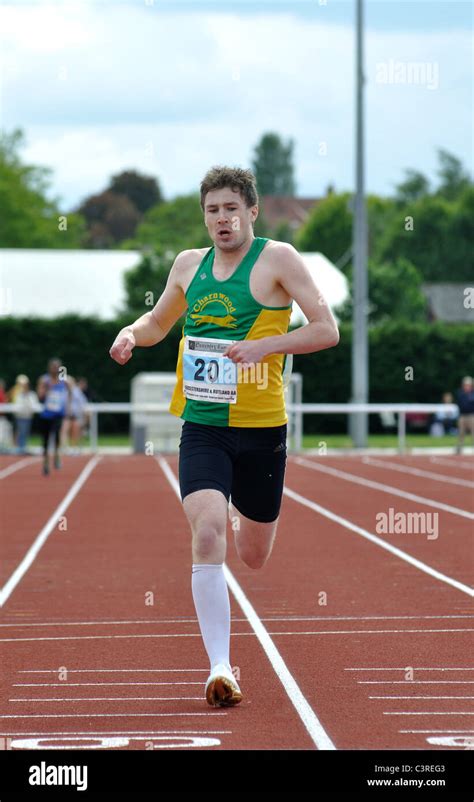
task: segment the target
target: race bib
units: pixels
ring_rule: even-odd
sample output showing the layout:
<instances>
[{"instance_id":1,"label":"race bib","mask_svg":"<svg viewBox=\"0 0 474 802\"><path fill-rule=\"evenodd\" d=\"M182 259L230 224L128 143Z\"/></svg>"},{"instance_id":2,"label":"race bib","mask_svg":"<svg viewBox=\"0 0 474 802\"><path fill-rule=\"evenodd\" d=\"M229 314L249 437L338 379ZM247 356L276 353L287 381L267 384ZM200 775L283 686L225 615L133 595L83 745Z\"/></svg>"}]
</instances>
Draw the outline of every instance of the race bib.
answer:
<instances>
[{"instance_id":1,"label":"race bib","mask_svg":"<svg viewBox=\"0 0 474 802\"><path fill-rule=\"evenodd\" d=\"M55 412L57 413L62 411L64 399L62 392L57 390L50 390L48 393L45 404L45 409L51 412Z\"/></svg>"},{"instance_id":2,"label":"race bib","mask_svg":"<svg viewBox=\"0 0 474 802\"><path fill-rule=\"evenodd\" d=\"M228 403L235 404L237 400L237 365L229 358L223 356L223 352L235 341L211 338L200 338L186 335L183 357L183 395L190 400L198 400L217 403Z\"/></svg>"}]
</instances>

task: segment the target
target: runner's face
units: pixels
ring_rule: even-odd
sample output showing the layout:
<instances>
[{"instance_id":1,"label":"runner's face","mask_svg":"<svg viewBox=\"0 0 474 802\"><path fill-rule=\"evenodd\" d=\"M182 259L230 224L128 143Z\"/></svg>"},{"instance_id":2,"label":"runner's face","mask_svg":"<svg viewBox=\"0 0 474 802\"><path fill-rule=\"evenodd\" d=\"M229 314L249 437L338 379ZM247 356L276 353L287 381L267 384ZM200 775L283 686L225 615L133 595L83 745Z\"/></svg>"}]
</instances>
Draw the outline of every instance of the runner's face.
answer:
<instances>
[{"instance_id":1,"label":"runner's face","mask_svg":"<svg viewBox=\"0 0 474 802\"><path fill-rule=\"evenodd\" d=\"M210 236L217 247L224 251L232 251L238 249L252 234L252 223L257 218L258 206L247 207L241 195L230 188L224 188L208 192L205 197L204 206L204 220Z\"/></svg>"}]
</instances>

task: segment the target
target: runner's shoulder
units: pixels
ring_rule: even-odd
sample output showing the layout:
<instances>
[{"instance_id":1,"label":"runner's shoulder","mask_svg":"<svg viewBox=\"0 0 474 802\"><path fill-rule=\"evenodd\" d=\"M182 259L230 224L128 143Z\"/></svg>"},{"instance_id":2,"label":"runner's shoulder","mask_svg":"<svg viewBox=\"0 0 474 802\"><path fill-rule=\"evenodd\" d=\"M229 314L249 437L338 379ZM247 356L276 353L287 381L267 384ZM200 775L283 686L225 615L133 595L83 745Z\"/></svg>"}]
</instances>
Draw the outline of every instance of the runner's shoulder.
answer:
<instances>
[{"instance_id":1,"label":"runner's shoulder","mask_svg":"<svg viewBox=\"0 0 474 802\"><path fill-rule=\"evenodd\" d=\"M292 244L282 241L273 240L269 239L266 245L263 253L268 257L271 262L273 267L278 266L284 267L291 263L300 262L303 258Z\"/></svg>"},{"instance_id":2,"label":"runner's shoulder","mask_svg":"<svg viewBox=\"0 0 474 802\"><path fill-rule=\"evenodd\" d=\"M196 267L210 249L210 247L205 247L203 248L197 248L184 250L177 254L174 265L178 270L185 270L189 268Z\"/></svg>"},{"instance_id":3,"label":"runner's shoulder","mask_svg":"<svg viewBox=\"0 0 474 802\"><path fill-rule=\"evenodd\" d=\"M207 252L211 249L208 247L206 248L199 248L184 250L177 254L172 269L172 278L181 288L185 292L196 270Z\"/></svg>"}]
</instances>

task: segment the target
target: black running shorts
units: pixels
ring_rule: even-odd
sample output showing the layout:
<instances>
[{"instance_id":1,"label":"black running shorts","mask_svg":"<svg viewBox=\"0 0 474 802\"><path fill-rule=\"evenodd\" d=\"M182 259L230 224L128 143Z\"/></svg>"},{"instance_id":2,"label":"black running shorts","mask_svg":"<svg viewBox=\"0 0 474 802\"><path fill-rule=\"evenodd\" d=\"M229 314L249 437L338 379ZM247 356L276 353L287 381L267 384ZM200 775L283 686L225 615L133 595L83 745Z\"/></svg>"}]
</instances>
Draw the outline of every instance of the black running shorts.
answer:
<instances>
[{"instance_id":1,"label":"black running shorts","mask_svg":"<svg viewBox=\"0 0 474 802\"><path fill-rule=\"evenodd\" d=\"M203 489L215 489L221 491L228 501L231 496L232 503L243 516L258 522L271 522L277 518L280 510L286 464L286 443L287 425L265 428L220 427L184 421L181 434L179 457L179 480L182 500L190 493Z\"/></svg>"}]
</instances>

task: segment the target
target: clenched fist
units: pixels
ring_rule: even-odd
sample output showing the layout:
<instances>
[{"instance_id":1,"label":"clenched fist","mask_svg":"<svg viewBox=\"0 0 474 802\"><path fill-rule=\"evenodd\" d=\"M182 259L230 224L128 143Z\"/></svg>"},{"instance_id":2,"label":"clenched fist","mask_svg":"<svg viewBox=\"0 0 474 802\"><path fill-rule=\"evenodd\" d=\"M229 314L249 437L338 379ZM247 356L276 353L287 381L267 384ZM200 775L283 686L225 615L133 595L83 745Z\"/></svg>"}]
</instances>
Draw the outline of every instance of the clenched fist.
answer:
<instances>
[{"instance_id":1,"label":"clenched fist","mask_svg":"<svg viewBox=\"0 0 474 802\"><path fill-rule=\"evenodd\" d=\"M132 358L132 351L136 344L135 338L131 330L132 329L123 329L117 336L109 352L111 358L121 365L125 364Z\"/></svg>"}]
</instances>

